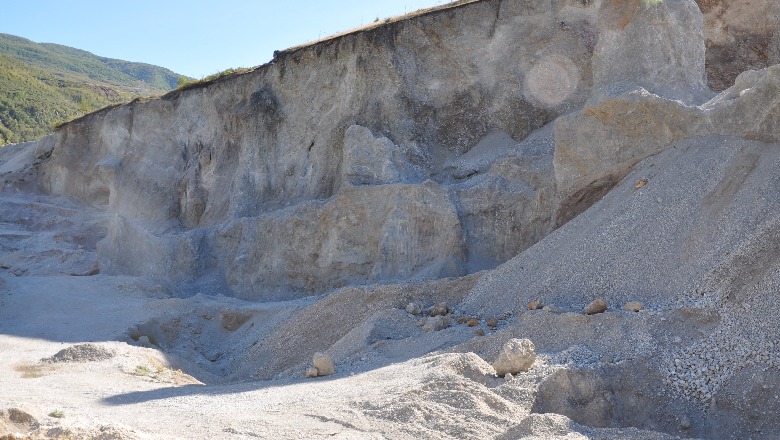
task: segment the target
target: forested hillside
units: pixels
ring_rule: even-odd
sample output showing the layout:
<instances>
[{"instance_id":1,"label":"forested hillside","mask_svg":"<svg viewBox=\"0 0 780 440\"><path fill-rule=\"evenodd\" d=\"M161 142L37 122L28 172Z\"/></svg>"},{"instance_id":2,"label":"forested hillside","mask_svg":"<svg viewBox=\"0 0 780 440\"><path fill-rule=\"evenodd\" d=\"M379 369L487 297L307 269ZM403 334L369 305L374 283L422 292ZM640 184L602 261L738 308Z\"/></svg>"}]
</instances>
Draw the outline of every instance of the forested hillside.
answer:
<instances>
[{"instance_id":1,"label":"forested hillside","mask_svg":"<svg viewBox=\"0 0 780 440\"><path fill-rule=\"evenodd\" d=\"M75 118L108 105L128 101L135 97L162 94L176 87L180 76L169 70L156 66L100 57L85 51L55 44L40 44L18 37L0 33L0 145L38 139L50 132L56 124Z\"/></svg>"}]
</instances>

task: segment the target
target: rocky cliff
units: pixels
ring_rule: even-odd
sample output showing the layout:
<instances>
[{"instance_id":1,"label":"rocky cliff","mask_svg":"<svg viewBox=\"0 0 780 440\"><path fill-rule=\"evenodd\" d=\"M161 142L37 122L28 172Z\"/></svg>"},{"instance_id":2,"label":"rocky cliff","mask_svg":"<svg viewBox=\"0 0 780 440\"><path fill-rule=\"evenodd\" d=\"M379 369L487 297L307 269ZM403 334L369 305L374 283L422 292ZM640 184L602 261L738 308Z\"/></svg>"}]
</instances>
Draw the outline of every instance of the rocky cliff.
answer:
<instances>
[{"instance_id":1,"label":"rocky cliff","mask_svg":"<svg viewBox=\"0 0 780 440\"><path fill-rule=\"evenodd\" d=\"M556 192L551 178L552 150L543 133L522 147L519 142L560 115L580 107L590 95L593 81L590 62L598 37L597 6L579 3L483 1L451 6L278 54L275 61L246 74L225 77L206 87L177 91L157 100L138 102L93 114L69 124L39 146L52 154L40 170L44 190L76 197L118 214L98 252L102 272L171 277L180 281L206 278L244 298L267 299L315 293L348 284L461 275L503 262L550 232L555 226Z\"/></svg>"},{"instance_id":2,"label":"rocky cliff","mask_svg":"<svg viewBox=\"0 0 780 440\"><path fill-rule=\"evenodd\" d=\"M71 196L117 214L97 252L102 273L142 275L196 284L198 289L227 290L238 297L266 300L307 295L350 284L449 277L492 267L518 254L579 213L611 188L634 163L700 127L705 132L711 124L726 134L750 132L751 127L729 127L730 110L698 110L711 95L705 84L705 33L714 35L693 3L670 1L651 7L639 0L611 2L490 0L458 3L277 54L273 62L244 74L227 76L208 84L173 92L157 100L139 101L95 113L66 125L36 148L49 158L40 166L39 186L47 192ZM647 124L648 111L671 115ZM606 143L595 141L611 133Z\"/></svg>"}]
</instances>

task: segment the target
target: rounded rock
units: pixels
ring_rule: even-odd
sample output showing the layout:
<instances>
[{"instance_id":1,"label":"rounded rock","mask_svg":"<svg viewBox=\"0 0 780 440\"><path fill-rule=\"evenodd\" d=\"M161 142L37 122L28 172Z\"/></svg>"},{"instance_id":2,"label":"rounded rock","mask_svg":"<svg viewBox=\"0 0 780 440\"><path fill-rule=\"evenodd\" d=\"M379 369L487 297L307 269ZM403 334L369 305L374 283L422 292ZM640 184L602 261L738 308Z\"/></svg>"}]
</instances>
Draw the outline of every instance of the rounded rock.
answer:
<instances>
[{"instance_id":1,"label":"rounded rock","mask_svg":"<svg viewBox=\"0 0 780 440\"><path fill-rule=\"evenodd\" d=\"M410 302L406 307L405 309L409 314L414 315L419 315L422 313L422 309L420 305L418 303L414 302Z\"/></svg>"},{"instance_id":2,"label":"rounded rock","mask_svg":"<svg viewBox=\"0 0 780 440\"><path fill-rule=\"evenodd\" d=\"M312 361L314 368L316 368L318 372L318 376L325 376L334 374L335 370L334 362L331 357L323 353L318 352L313 355Z\"/></svg>"},{"instance_id":3,"label":"rounded rock","mask_svg":"<svg viewBox=\"0 0 780 440\"><path fill-rule=\"evenodd\" d=\"M433 306L433 307L429 312L429 316L434 317L439 316L443 316L448 314L449 310L448 306L444 303L438 303Z\"/></svg>"},{"instance_id":4,"label":"rounded rock","mask_svg":"<svg viewBox=\"0 0 780 440\"><path fill-rule=\"evenodd\" d=\"M583 311L586 315L590 315L602 313L606 311L608 307L607 303L603 299L599 298L593 301L586 306Z\"/></svg>"},{"instance_id":5,"label":"rounded rock","mask_svg":"<svg viewBox=\"0 0 780 440\"><path fill-rule=\"evenodd\" d=\"M623 308L625 311L634 312L638 312L642 310L644 305L640 302L632 301L624 304Z\"/></svg>"},{"instance_id":6,"label":"rounded rock","mask_svg":"<svg viewBox=\"0 0 780 440\"><path fill-rule=\"evenodd\" d=\"M434 317L428 318L422 328L426 332L439 331L447 328L451 326L451 321L449 317L440 315Z\"/></svg>"},{"instance_id":7,"label":"rounded rock","mask_svg":"<svg viewBox=\"0 0 780 440\"><path fill-rule=\"evenodd\" d=\"M503 346L496 360L493 364L497 376L502 377L508 373L512 374L516 374L527 371L531 368L536 358L534 343L528 339L510 339Z\"/></svg>"}]
</instances>

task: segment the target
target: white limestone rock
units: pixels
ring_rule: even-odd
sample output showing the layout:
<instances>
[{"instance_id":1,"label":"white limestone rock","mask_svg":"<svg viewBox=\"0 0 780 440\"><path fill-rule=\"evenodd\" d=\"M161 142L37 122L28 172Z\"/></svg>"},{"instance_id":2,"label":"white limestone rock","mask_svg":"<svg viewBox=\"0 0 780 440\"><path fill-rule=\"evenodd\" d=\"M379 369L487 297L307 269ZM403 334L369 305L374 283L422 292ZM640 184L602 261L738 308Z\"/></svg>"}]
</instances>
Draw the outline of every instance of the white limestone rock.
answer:
<instances>
[{"instance_id":1,"label":"white limestone rock","mask_svg":"<svg viewBox=\"0 0 780 440\"><path fill-rule=\"evenodd\" d=\"M528 339L519 339L513 338L506 342L503 346L496 360L493 364L497 376L502 377L508 374L515 375L529 370L536 359L535 347L532 341Z\"/></svg>"}]
</instances>

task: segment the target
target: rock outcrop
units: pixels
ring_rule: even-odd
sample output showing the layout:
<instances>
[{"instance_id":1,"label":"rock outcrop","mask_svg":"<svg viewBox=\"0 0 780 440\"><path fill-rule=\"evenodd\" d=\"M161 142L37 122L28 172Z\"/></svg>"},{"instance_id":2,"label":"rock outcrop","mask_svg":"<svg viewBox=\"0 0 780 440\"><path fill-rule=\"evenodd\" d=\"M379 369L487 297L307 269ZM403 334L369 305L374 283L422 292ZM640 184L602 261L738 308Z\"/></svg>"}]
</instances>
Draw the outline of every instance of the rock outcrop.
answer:
<instances>
[{"instance_id":1,"label":"rock outcrop","mask_svg":"<svg viewBox=\"0 0 780 440\"><path fill-rule=\"evenodd\" d=\"M708 80L709 85L715 90L721 91L731 87L739 74L748 70L757 70L780 63L780 3L773 0L695 0L703 13L707 52L706 56Z\"/></svg>"},{"instance_id":2,"label":"rock outcrop","mask_svg":"<svg viewBox=\"0 0 780 440\"><path fill-rule=\"evenodd\" d=\"M769 106L760 105L762 91L775 86L776 72L745 74L731 91L703 105L711 96L705 85L705 34L713 35L711 18L702 20L694 2L679 0L651 3L640 0L610 2L488 0L455 4L279 53L267 66L170 93L162 98L106 109L68 124L24 154L39 157L37 182L44 191L75 197L116 215L96 253L102 273L147 276L249 299L272 300L304 296L347 285L456 276L493 267L517 255L596 202L639 161L686 137L710 132L773 140L777 118ZM750 124L735 123L734 115L751 112Z\"/></svg>"},{"instance_id":3,"label":"rock outcrop","mask_svg":"<svg viewBox=\"0 0 780 440\"><path fill-rule=\"evenodd\" d=\"M532 341L525 339L511 339L504 344L495 361L493 367L497 376L502 377L528 371L531 367L536 359L535 347Z\"/></svg>"},{"instance_id":4,"label":"rock outcrop","mask_svg":"<svg viewBox=\"0 0 780 440\"><path fill-rule=\"evenodd\" d=\"M460 275L501 264L554 229L555 190L551 175L552 143L544 134L518 144L558 116L580 107L592 93L591 55L598 37L598 5L569 0L561 2L481 1L450 5L416 16L278 53L273 62L247 73L220 78L212 84L176 91L161 98L104 110L68 124L38 145L38 153L52 155L40 168L40 186L48 192L71 196L118 214L98 251L101 271L202 282L244 298L270 300L311 294L350 284Z\"/></svg>"}]
</instances>

